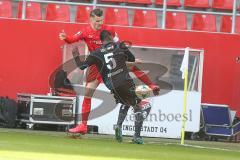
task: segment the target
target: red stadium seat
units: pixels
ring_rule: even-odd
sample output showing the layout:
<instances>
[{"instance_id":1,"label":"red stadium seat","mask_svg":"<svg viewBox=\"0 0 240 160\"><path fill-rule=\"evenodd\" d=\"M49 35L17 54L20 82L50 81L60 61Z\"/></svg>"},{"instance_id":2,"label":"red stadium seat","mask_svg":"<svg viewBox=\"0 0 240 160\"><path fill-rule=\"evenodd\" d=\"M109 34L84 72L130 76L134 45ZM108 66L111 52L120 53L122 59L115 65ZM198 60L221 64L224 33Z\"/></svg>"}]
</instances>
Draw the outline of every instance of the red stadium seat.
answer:
<instances>
[{"instance_id":1,"label":"red stadium seat","mask_svg":"<svg viewBox=\"0 0 240 160\"><path fill-rule=\"evenodd\" d=\"M186 13L172 12L167 12L166 17L166 28L169 29L178 29L187 30L187 18L185 14Z\"/></svg>"},{"instance_id":2,"label":"red stadium seat","mask_svg":"<svg viewBox=\"0 0 240 160\"><path fill-rule=\"evenodd\" d=\"M148 10L149 11L141 10L135 10L134 14L133 25L133 26L148 27L157 27L157 18L156 11Z\"/></svg>"},{"instance_id":3,"label":"red stadium seat","mask_svg":"<svg viewBox=\"0 0 240 160\"><path fill-rule=\"evenodd\" d=\"M127 0L99 0L102 2L115 2L122 3L126 1Z\"/></svg>"},{"instance_id":4,"label":"red stadium seat","mask_svg":"<svg viewBox=\"0 0 240 160\"><path fill-rule=\"evenodd\" d=\"M119 8L106 8L105 13L105 22L106 24L121 25L127 25L129 24L128 21L129 23L128 18L128 11L127 9Z\"/></svg>"},{"instance_id":5,"label":"red stadium seat","mask_svg":"<svg viewBox=\"0 0 240 160\"><path fill-rule=\"evenodd\" d=\"M26 14L25 18L27 19L42 20L41 5L38 3L31 2L27 2L26 7ZM22 7L23 3L21 1L18 5L18 11L17 16L18 18L22 18Z\"/></svg>"},{"instance_id":6,"label":"red stadium seat","mask_svg":"<svg viewBox=\"0 0 240 160\"><path fill-rule=\"evenodd\" d=\"M83 23L88 23L89 21L89 17L91 10L92 12L93 7L87 6L78 6L77 9L76 22Z\"/></svg>"},{"instance_id":7,"label":"red stadium seat","mask_svg":"<svg viewBox=\"0 0 240 160\"><path fill-rule=\"evenodd\" d=\"M222 32L226 32L230 33L231 32L232 22L232 17L230 16L222 16L221 19L221 24L220 31Z\"/></svg>"},{"instance_id":8,"label":"red stadium seat","mask_svg":"<svg viewBox=\"0 0 240 160\"><path fill-rule=\"evenodd\" d=\"M220 32L226 32L231 33L232 23L232 17L230 16L222 16L221 19L221 23ZM236 22L235 31L236 33L240 33L240 17L238 17L240 16L236 17Z\"/></svg>"},{"instance_id":9,"label":"red stadium seat","mask_svg":"<svg viewBox=\"0 0 240 160\"><path fill-rule=\"evenodd\" d=\"M50 4L49 5L48 3L46 10L46 20L55 21L60 21L69 22L70 20L70 7L67 5Z\"/></svg>"},{"instance_id":10,"label":"red stadium seat","mask_svg":"<svg viewBox=\"0 0 240 160\"><path fill-rule=\"evenodd\" d=\"M152 3L152 1L150 0L126 0L127 3L142 4L144 4L151 5Z\"/></svg>"},{"instance_id":11,"label":"red stadium seat","mask_svg":"<svg viewBox=\"0 0 240 160\"><path fill-rule=\"evenodd\" d=\"M0 3L0 17L11 18L12 16L12 5L10 1L8 0L1 0Z\"/></svg>"},{"instance_id":12,"label":"red stadium seat","mask_svg":"<svg viewBox=\"0 0 240 160\"><path fill-rule=\"evenodd\" d=\"M192 30L206 31L215 32L217 31L216 26L216 17L213 15L198 14L194 14L192 20Z\"/></svg>"},{"instance_id":13,"label":"red stadium seat","mask_svg":"<svg viewBox=\"0 0 240 160\"><path fill-rule=\"evenodd\" d=\"M181 5L180 0L168 0L167 3L168 6L180 7ZM155 4L158 5L163 5L163 0L155 0Z\"/></svg>"},{"instance_id":14,"label":"red stadium seat","mask_svg":"<svg viewBox=\"0 0 240 160\"><path fill-rule=\"evenodd\" d=\"M184 0L184 6L187 7L202 8L210 8L209 1L210 0Z\"/></svg>"},{"instance_id":15,"label":"red stadium seat","mask_svg":"<svg viewBox=\"0 0 240 160\"><path fill-rule=\"evenodd\" d=\"M225 9L232 10L233 8L233 0L213 0L212 4L212 8L219 9Z\"/></svg>"}]
</instances>

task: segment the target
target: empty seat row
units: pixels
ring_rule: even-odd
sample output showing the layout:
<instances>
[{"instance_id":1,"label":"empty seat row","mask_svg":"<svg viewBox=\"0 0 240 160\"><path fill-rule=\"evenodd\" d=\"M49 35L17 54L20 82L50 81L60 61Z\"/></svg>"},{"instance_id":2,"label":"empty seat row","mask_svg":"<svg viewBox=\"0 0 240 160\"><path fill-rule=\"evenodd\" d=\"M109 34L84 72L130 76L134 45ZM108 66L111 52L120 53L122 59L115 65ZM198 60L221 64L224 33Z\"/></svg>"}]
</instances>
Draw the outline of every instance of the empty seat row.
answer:
<instances>
[{"instance_id":1,"label":"empty seat row","mask_svg":"<svg viewBox=\"0 0 240 160\"><path fill-rule=\"evenodd\" d=\"M111 2L126 3L141 4L145 4L149 5L152 4L152 0L99 0L102 2Z\"/></svg>"},{"instance_id":2,"label":"empty seat row","mask_svg":"<svg viewBox=\"0 0 240 160\"><path fill-rule=\"evenodd\" d=\"M217 32L217 22L216 17L215 15L205 14L194 14L192 17L192 22L191 29L194 30L202 31ZM158 27L157 18L157 12L152 10L135 10L134 12L132 25L134 26L143 27L149 27L156 28ZM106 24L121 25L129 25L128 11L127 9L119 8L120 9L112 8L107 8L105 11L105 22ZM166 28L169 29L175 29L186 30L188 29L187 24L187 17L185 13L179 12L167 12L166 17ZM232 19L231 16L222 16L221 19L221 24L220 31L223 32L231 32ZM240 34L240 17L236 17L236 32Z\"/></svg>"},{"instance_id":3,"label":"empty seat row","mask_svg":"<svg viewBox=\"0 0 240 160\"><path fill-rule=\"evenodd\" d=\"M152 10L135 10L134 13L132 26L144 27L157 28L158 26L157 16L157 12ZM194 14L192 17L192 24L191 29L194 30L206 31L217 32L216 21L216 16L212 15L198 14ZM112 25L122 25L127 26L129 25L128 10L123 8L105 8L105 23ZM62 21L69 22L70 20L70 9L68 5L64 5L48 4L46 8L46 20L58 21ZM167 12L166 17L166 29L175 29L186 30L188 29L187 24L187 17L185 13L179 12ZM26 19L32 19L41 20L42 18L41 7L39 3L28 2L26 8ZM83 23L88 23L89 15L93 7L83 6L77 6L76 22ZM232 21L230 16L222 16L221 23L220 32L231 32L231 25ZM6 12L6 7L7 5L3 5L5 10L2 13L0 8L0 16L7 17L12 17L11 12ZM240 17L236 17L236 32L240 34ZM21 19L22 11L22 3L20 2L18 6L18 12L17 17ZM9 2L8 0L4 2Z\"/></svg>"},{"instance_id":4,"label":"empty seat row","mask_svg":"<svg viewBox=\"0 0 240 160\"><path fill-rule=\"evenodd\" d=\"M202 31L217 32L217 29L216 16L212 15L200 14L195 14L192 16L192 20L191 29L193 30ZM187 29L187 19L185 14L183 13L168 12L167 14L166 21L166 28L169 29L183 29L183 30ZM220 28L220 32L224 32L231 33L232 25L232 17L230 16L221 16ZM240 16L239 16L237 17L236 18L236 22L235 31L236 33L240 33Z\"/></svg>"},{"instance_id":5,"label":"empty seat row","mask_svg":"<svg viewBox=\"0 0 240 160\"><path fill-rule=\"evenodd\" d=\"M235 0L212 0L212 6L210 3L211 1L209 0L184 0L184 2L183 6L187 7L202 8L211 8L211 6L215 9L224 9L231 10L233 7L233 1ZM127 3L140 4L144 4L148 5L152 4L152 0L99 0L102 2L110 2ZM181 1L182 0L167 0L167 5L169 6L178 7L182 6ZM163 5L164 0L156 0L154 1L156 5Z\"/></svg>"},{"instance_id":6,"label":"empty seat row","mask_svg":"<svg viewBox=\"0 0 240 160\"><path fill-rule=\"evenodd\" d=\"M46 8L46 19L49 20L70 21L70 7L67 5L48 4ZM28 2L26 7L26 17L29 19L42 19L41 9L41 5L39 3L29 2ZM10 0L0 0L0 17L12 17L12 5ZM209 0L184 0L184 5L188 7L195 7L208 8L209 6ZM224 9L232 9L233 5L233 0L213 0L213 8ZM104 1L120 2L139 3L144 3L149 4L153 1L151 0L101 0ZM181 6L180 0L168 0L167 3L170 6ZM22 13L22 2L20 2L18 6L18 15L17 13L18 18L20 18ZM156 5L157 4L162 5L163 1L164 0L155 0ZM60 19L58 18L61 17Z\"/></svg>"},{"instance_id":7,"label":"empty seat row","mask_svg":"<svg viewBox=\"0 0 240 160\"><path fill-rule=\"evenodd\" d=\"M66 22L70 21L70 7L67 5L48 4L46 8L46 20L62 21L66 21ZM41 4L39 3L31 2L27 2L26 7L26 11L25 15L27 19L42 20L42 13ZM12 5L10 1L8 0L1 0L0 3L0 17L12 18L13 17L12 12ZM18 7L17 18L21 18L22 14L22 2L19 2Z\"/></svg>"}]
</instances>

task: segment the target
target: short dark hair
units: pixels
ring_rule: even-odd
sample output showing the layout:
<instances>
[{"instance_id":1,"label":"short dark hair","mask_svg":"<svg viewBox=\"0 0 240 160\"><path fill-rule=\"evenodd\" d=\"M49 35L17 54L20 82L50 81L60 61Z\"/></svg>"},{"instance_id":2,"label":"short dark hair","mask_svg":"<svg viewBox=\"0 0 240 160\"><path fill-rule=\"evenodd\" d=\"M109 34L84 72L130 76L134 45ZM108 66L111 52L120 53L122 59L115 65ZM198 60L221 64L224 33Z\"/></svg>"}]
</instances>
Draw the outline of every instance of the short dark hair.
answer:
<instances>
[{"instance_id":1,"label":"short dark hair","mask_svg":"<svg viewBox=\"0 0 240 160\"><path fill-rule=\"evenodd\" d=\"M100 9L99 8L92 10L90 13L90 17L95 17L95 16L99 17L103 16L103 11Z\"/></svg>"},{"instance_id":2,"label":"short dark hair","mask_svg":"<svg viewBox=\"0 0 240 160\"><path fill-rule=\"evenodd\" d=\"M100 35L100 39L102 42L105 41L111 41L112 40L112 36L110 32L106 30L102 30L104 31L101 31Z\"/></svg>"}]
</instances>

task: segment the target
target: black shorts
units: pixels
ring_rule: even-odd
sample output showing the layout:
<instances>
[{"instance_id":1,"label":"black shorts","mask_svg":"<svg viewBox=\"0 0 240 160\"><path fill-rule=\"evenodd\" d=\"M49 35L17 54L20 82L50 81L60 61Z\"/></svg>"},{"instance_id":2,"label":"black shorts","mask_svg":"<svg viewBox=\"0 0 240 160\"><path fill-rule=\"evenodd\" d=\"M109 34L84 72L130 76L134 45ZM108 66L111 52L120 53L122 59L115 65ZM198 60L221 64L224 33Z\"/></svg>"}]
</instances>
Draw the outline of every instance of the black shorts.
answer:
<instances>
[{"instance_id":1,"label":"black shorts","mask_svg":"<svg viewBox=\"0 0 240 160\"><path fill-rule=\"evenodd\" d=\"M127 83L125 84L120 86L116 88L114 88L113 93L117 103L121 103L126 105L135 106L142 100L140 99L139 99L135 93L135 87L134 83Z\"/></svg>"}]
</instances>

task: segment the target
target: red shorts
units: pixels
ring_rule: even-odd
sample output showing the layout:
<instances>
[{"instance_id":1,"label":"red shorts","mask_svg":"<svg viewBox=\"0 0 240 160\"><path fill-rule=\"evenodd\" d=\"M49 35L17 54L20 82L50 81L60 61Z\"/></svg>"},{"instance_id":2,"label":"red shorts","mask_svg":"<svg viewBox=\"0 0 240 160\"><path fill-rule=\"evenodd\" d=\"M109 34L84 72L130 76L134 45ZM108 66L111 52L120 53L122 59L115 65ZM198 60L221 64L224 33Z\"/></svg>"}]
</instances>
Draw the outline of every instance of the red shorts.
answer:
<instances>
[{"instance_id":1,"label":"red shorts","mask_svg":"<svg viewBox=\"0 0 240 160\"><path fill-rule=\"evenodd\" d=\"M96 79L101 83L103 82L101 74L99 73L97 68L94 64L92 67L91 65L87 71L87 75L86 80L88 82L90 82Z\"/></svg>"}]
</instances>

